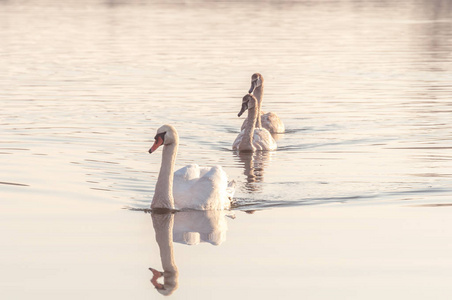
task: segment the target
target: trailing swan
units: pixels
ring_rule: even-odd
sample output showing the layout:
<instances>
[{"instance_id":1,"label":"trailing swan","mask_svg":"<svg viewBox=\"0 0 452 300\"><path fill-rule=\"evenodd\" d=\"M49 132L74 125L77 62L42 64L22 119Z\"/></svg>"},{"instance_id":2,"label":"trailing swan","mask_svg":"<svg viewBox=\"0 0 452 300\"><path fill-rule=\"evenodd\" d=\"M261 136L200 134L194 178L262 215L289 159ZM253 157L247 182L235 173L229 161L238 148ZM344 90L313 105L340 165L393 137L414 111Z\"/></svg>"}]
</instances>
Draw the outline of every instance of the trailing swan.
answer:
<instances>
[{"instance_id":1,"label":"trailing swan","mask_svg":"<svg viewBox=\"0 0 452 300\"><path fill-rule=\"evenodd\" d=\"M276 142L273 138L268 130L264 128L256 128L255 124L258 114L258 103L256 98L252 94L248 94L243 97L241 110L238 114L239 118L244 112L244 111L248 110L248 119L252 121L247 123L246 127L240 132L233 144L233 150L246 151L267 150L276 150L277 146Z\"/></svg>"}]
</instances>

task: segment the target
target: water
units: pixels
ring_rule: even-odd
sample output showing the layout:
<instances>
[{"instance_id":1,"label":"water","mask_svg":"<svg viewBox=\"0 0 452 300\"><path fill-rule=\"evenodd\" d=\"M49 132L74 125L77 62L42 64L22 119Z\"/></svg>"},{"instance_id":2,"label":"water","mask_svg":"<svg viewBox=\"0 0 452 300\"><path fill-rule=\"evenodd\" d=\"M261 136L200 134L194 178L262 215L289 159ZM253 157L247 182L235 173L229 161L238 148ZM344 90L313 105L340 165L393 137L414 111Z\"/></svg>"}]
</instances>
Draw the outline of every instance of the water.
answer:
<instances>
[{"instance_id":1,"label":"water","mask_svg":"<svg viewBox=\"0 0 452 300\"><path fill-rule=\"evenodd\" d=\"M452 111L452 1L251 1L247 2L171 1L0 1L0 73L1 99L0 180L2 239L1 293L5 299L79 297L120 299L159 297L149 280L152 276L147 267L161 269L160 253L150 215L138 211L150 206L160 164L160 153L147 154L157 128L166 123L176 126L181 140L176 165L221 165L237 185L234 211L204 218L205 223L191 224L200 217L173 217L174 228L194 227L191 232L215 232L216 239L189 248L174 237L174 254L179 272L178 287L171 297L267 297L306 295L309 299L405 297L424 298L425 293L450 296L450 222L448 216L452 192L452 126L449 119ZM260 72L265 78L263 110L276 112L284 122L288 132L277 136L278 150L270 153L240 154L230 151L243 119L236 117L254 72ZM201 243L201 233L187 238Z\"/></svg>"}]
</instances>

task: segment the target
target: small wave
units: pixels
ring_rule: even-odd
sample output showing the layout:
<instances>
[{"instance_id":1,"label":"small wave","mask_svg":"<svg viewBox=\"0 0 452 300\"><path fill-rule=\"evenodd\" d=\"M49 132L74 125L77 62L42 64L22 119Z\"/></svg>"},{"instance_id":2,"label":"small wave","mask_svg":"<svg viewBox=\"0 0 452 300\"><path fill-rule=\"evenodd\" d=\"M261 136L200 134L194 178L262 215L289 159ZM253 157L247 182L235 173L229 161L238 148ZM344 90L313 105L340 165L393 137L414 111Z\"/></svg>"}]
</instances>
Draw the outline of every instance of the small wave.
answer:
<instances>
[{"instance_id":1,"label":"small wave","mask_svg":"<svg viewBox=\"0 0 452 300\"><path fill-rule=\"evenodd\" d=\"M261 199L239 198L235 198L232 205L232 209L245 211L250 210L259 210L276 208L281 207L288 207L312 205L339 203L352 202L364 200L376 199L380 198L385 199L410 195L428 194L437 193L450 193L452 189L440 188L429 188L427 189L420 189L400 191L390 192L384 192L376 194L364 195L357 195L334 197L325 197L309 198L294 200L273 200ZM447 206L442 204L427 204L425 205L442 206Z\"/></svg>"},{"instance_id":2,"label":"small wave","mask_svg":"<svg viewBox=\"0 0 452 300\"><path fill-rule=\"evenodd\" d=\"M0 184L8 185L19 186L28 186L30 185L20 183L6 182L0 182Z\"/></svg>"},{"instance_id":3,"label":"small wave","mask_svg":"<svg viewBox=\"0 0 452 300\"><path fill-rule=\"evenodd\" d=\"M262 199L260 200L244 198L236 198L232 206L233 209L242 210L248 210L253 209L258 210L275 208L280 207L290 207L299 206L314 205L332 203L340 203L357 200L366 199L372 199L377 197L377 195L372 195L364 196L359 196L330 197L310 198L286 201L284 200L266 200Z\"/></svg>"},{"instance_id":4,"label":"small wave","mask_svg":"<svg viewBox=\"0 0 452 300\"><path fill-rule=\"evenodd\" d=\"M133 207L127 206L122 208L127 210L134 211L135 211L147 213L155 213L159 214L174 213L178 212L178 210L168 209L161 208L157 209L143 208Z\"/></svg>"},{"instance_id":5,"label":"small wave","mask_svg":"<svg viewBox=\"0 0 452 300\"><path fill-rule=\"evenodd\" d=\"M243 211L247 212L259 210L264 210L276 208L282 208L328 204L350 203L359 204L367 203L366 200L385 199L390 199L407 200L406 195L413 195L437 193L450 193L451 189L441 188L428 188L426 189L419 189L378 193L365 195L355 195L331 197L321 197L305 198L290 200L282 200L260 199L241 197L235 197L231 204L231 211ZM133 211L139 211L147 213L152 213L153 211L149 207L151 201L147 200L135 200L134 206L127 206L123 208ZM447 203L434 203L430 204L420 204L415 206L430 206L434 207L439 206L451 206ZM173 210L176 211L187 211L185 210Z\"/></svg>"},{"instance_id":6,"label":"small wave","mask_svg":"<svg viewBox=\"0 0 452 300\"><path fill-rule=\"evenodd\" d=\"M300 132L309 131L315 129L312 127L306 127L304 128L294 128L286 129L284 133L280 133L283 134L292 134Z\"/></svg>"},{"instance_id":7,"label":"small wave","mask_svg":"<svg viewBox=\"0 0 452 300\"><path fill-rule=\"evenodd\" d=\"M442 193L449 193L452 191L451 189L443 188L426 188L424 189L417 189L411 190L399 191L383 193L383 195L390 196L408 195L417 194L423 194Z\"/></svg>"},{"instance_id":8,"label":"small wave","mask_svg":"<svg viewBox=\"0 0 452 300\"><path fill-rule=\"evenodd\" d=\"M356 145L376 145L385 141L381 139L365 139L353 139L345 140L338 142L319 143L301 144L296 144L278 147L278 151L286 151L317 148L328 147L335 147L334 152L342 152L336 148L341 146ZM352 151L358 153L363 153L366 151ZM343 152L350 153L351 152L348 148L347 150Z\"/></svg>"},{"instance_id":9,"label":"small wave","mask_svg":"<svg viewBox=\"0 0 452 300\"><path fill-rule=\"evenodd\" d=\"M415 207L447 207L452 206L452 203L431 203L433 204L428 204L412 205Z\"/></svg>"},{"instance_id":10,"label":"small wave","mask_svg":"<svg viewBox=\"0 0 452 300\"><path fill-rule=\"evenodd\" d=\"M25 148L21 148L7 147L4 147L0 148L0 150L5 150L20 151L29 151L30 149Z\"/></svg>"}]
</instances>

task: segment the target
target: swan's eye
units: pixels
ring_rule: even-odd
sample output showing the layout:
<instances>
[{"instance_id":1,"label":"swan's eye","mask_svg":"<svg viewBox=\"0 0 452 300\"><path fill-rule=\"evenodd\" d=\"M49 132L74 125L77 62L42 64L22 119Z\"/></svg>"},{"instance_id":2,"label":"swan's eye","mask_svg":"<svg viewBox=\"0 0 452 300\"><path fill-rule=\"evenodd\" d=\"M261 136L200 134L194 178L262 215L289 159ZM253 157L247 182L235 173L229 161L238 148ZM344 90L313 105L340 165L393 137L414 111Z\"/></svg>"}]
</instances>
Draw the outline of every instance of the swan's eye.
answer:
<instances>
[{"instance_id":1,"label":"swan's eye","mask_svg":"<svg viewBox=\"0 0 452 300\"><path fill-rule=\"evenodd\" d=\"M157 134L154 138L156 140L160 137L163 141L166 133L167 132L165 132Z\"/></svg>"}]
</instances>

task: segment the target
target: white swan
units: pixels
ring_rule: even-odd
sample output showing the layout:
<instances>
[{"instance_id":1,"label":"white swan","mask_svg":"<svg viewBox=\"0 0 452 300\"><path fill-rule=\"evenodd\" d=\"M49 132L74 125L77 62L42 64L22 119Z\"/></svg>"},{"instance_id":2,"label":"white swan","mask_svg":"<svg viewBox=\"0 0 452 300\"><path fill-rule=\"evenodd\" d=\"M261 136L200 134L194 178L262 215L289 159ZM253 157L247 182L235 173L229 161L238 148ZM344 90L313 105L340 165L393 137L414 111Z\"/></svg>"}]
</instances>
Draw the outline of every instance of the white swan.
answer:
<instances>
[{"instance_id":1,"label":"white swan","mask_svg":"<svg viewBox=\"0 0 452 300\"><path fill-rule=\"evenodd\" d=\"M240 117L246 109L248 112L248 118L252 122L248 122L246 127L239 134L233 144L233 150L245 151L268 150L276 150L277 146L275 141L269 132L269 131L264 128L255 128L255 125L258 114L258 103L256 98L252 94L248 94L243 97L241 110L238 115Z\"/></svg>"},{"instance_id":2,"label":"white swan","mask_svg":"<svg viewBox=\"0 0 452 300\"><path fill-rule=\"evenodd\" d=\"M251 82L251 86L249 92L253 94L258 101L259 107L258 112L259 110L258 116L261 116L256 121L256 128L264 128L268 130L271 134L278 133L285 133L285 127L283 123L280 119L276 114L272 112L265 113L260 109L262 109L263 89L263 81L264 81L263 77L260 73L256 73L252 75ZM248 118L244 120L241 130L245 128L248 121Z\"/></svg>"},{"instance_id":3,"label":"white swan","mask_svg":"<svg viewBox=\"0 0 452 300\"><path fill-rule=\"evenodd\" d=\"M162 153L162 161L153 199L151 205L151 209L171 209L220 210L229 208L234 191L234 181L228 184L228 180L227 175L220 166L210 167L200 167L195 164L184 167L173 173L179 140L177 131L172 125L164 125L157 130L154 143L148 153L153 153L159 146L164 145Z\"/></svg>"}]
</instances>

